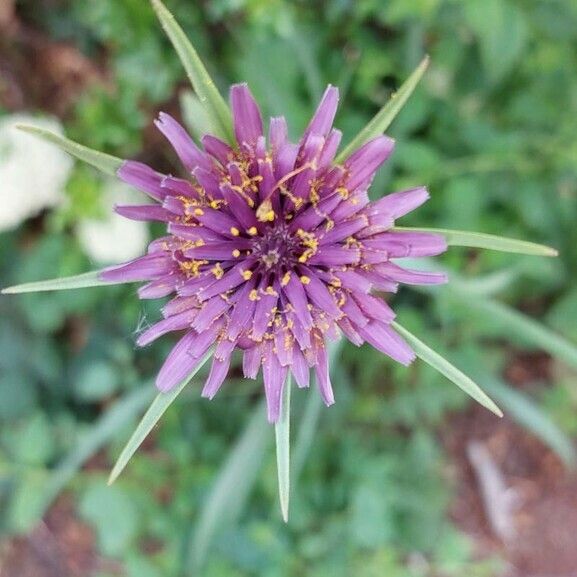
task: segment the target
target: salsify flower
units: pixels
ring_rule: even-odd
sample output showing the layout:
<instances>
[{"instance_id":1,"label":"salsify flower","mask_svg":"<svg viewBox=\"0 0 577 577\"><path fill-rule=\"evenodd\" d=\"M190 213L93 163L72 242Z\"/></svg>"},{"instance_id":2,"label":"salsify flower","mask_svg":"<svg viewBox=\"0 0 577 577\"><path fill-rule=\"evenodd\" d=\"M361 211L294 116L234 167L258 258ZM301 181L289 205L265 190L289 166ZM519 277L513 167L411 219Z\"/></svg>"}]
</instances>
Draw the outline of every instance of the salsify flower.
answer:
<instances>
[{"instance_id":1,"label":"salsify flower","mask_svg":"<svg viewBox=\"0 0 577 577\"><path fill-rule=\"evenodd\" d=\"M428 284L445 282L445 274L410 271L394 263L399 258L437 255L446 249L446 239L434 233L393 231L394 221L421 205L429 196L423 187L390 194L370 203L367 191L377 171L393 151L395 141L383 135L370 140L340 163L334 163L342 132L332 127L339 99L338 89L329 85L317 110L298 143L289 142L286 122L283 117L271 118L266 138L261 113L246 83L231 87L230 98L236 146L231 146L213 135L204 135L201 150L178 122L163 112L155 123L177 153L187 175L183 178L162 174L139 162L125 161L117 176L149 195L156 203L137 206L117 206L116 211L130 219L166 222L168 235L152 241L147 254L128 263L105 270L100 276L107 281L150 281L138 291L142 299L174 296L163 309L164 318L139 335L138 344L144 346L171 331L185 331L161 368L156 383L161 392L173 389L198 366L211 346L215 345L212 365L201 395L212 399L226 378L234 349L242 349L244 377L256 378L261 366L270 422L279 419L282 391L290 371L299 387L308 387L310 368L314 371L323 400L328 406L335 401L329 375L327 341L343 335L356 345L366 342L406 366L415 358L412 350L390 325L396 315L387 303L371 291L396 292L399 283Z\"/></svg>"},{"instance_id":2,"label":"salsify flower","mask_svg":"<svg viewBox=\"0 0 577 577\"><path fill-rule=\"evenodd\" d=\"M148 194L156 203L136 206L119 206L116 211L130 219L166 223L167 235L152 242L146 255L119 266L74 276L24 284L2 289L2 294L79 288L111 283L149 281L138 291L141 299L172 297L163 309L164 318L139 335L138 344L144 346L169 332L184 332L157 375L157 387L164 393L157 396L120 455L108 482L114 481L170 403L213 352L212 367L201 394L212 399L226 379L234 350L242 350L244 376L255 379L262 368L269 420L275 423L280 504L284 520L288 519L289 485L290 374L300 387L308 387L311 369L327 406L335 402L329 375L328 343L343 336L356 345L367 343L406 366L416 354L495 414L503 413L476 383L414 335L394 321L395 314L378 293L395 293L399 284L435 284L445 282L445 274L403 269L396 259L439 255L449 244L545 256L556 256L556 250L529 242L472 232L441 229L399 229L394 222L426 201L429 193L421 187L387 195L372 203L367 194L376 172L393 151L394 140L382 135L411 94L429 65L426 57L389 101L354 139L337 155L342 133L332 127L338 104L338 90L330 85L299 142L291 143L284 117L271 118L266 138L259 108L245 83L231 87L230 110L194 49L161 0L152 0L154 10L178 53L199 100L199 109L214 135L205 134L199 148L183 127L166 113L155 123L171 144L185 169L183 177L162 174L139 162L120 160L36 127L22 126L25 130L57 145L76 157Z\"/></svg>"}]
</instances>

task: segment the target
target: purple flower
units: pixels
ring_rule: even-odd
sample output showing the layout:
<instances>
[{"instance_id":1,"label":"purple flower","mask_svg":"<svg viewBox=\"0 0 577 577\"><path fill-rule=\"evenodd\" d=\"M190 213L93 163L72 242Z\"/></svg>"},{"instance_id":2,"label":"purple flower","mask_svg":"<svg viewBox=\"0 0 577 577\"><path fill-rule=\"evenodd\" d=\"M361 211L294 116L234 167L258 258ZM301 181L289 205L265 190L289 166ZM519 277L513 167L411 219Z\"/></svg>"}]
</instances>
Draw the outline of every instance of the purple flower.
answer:
<instances>
[{"instance_id":1,"label":"purple flower","mask_svg":"<svg viewBox=\"0 0 577 577\"><path fill-rule=\"evenodd\" d=\"M163 113L155 124L171 143L186 171L186 179L161 174L143 164L127 160L117 173L121 179L149 195L156 203L139 206L119 206L116 211L130 219L166 222L168 234L150 243L147 255L101 273L109 281L149 281L139 291L141 299L174 296L163 309L163 319L141 334L137 343L143 347L167 332L185 331L160 370L156 384L161 391L169 391L197 367L211 346L215 345L213 363L202 395L212 399L225 380L235 348L243 351L244 376L255 379L262 368L270 422L279 419L282 389L290 370L299 387L308 387L310 369L314 369L321 394L327 406L334 402L327 357L327 341L343 334L356 346L366 342L406 366L415 358L410 346L390 327L395 315L389 305L370 291L395 292L399 283L428 284L445 282L445 275L411 271L394 264L397 258L437 255L446 249L445 238L433 234L392 230L395 220L421 205L429 196L424 187L398 192L371 203L366 193L377 170L392 153L394 141L384 135L367 142L339 165L333 162L342 134L331 126L338 106L338 90L330 85L299 143L290 143L284 117L271 118L267 140L260 111L247 86L243 84L231 88L231 103L237 146L233 148L212 135L203 136L201 149L174 119Z\"/></svg>"}]
</instances>

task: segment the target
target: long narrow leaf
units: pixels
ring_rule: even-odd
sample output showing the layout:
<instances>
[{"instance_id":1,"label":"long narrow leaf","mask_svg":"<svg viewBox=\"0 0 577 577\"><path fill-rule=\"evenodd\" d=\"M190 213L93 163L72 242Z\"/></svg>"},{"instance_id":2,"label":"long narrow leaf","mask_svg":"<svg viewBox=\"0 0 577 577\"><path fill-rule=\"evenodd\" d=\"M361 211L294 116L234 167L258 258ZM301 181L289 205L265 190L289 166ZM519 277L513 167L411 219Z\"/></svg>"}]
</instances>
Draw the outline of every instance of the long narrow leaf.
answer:
<instances>
[{"instance_id":1,"label":"long narrow leaf","mask_svg":"<svg viewBox=\"0 0 577 577\"><path fill-rule=\"evenodd\" d=\"M576 452L572 441L529 396L518 390L495 378L483 378L483 387L501 404L507 414L546 444L562 459L566 466L573 467L577 460Z\"/></svg>"},{"instance_id":2,"label":"long narrow leaf","mask_svg":"<svg viewBox=\"0 0 577 577\"><path fill-rule=\"evenodd\" d=\"M341 163L355 150L370 140L384 133L389 126L401 110L415 89L429 65L429 57L425 56L421 62L400 88L371 120L359 133L344 149L336 158L336 163Z\"/></svg>"},{"instance_id":3,"label":"long narrow leaf","mask_svg":"<svg viewBox=\"0 0 577 577\"><path fill-rule=\"evenodd\" d=\"M40 504L40 508L36 512L36 516L39 520L60 492L75 475L82 465L111 440L128 422L139 414L150 401L154 394L153 385L143 385L115 403L91 428L79 441L70 453L56 467L51 473L43 489L43 494Z\"/></svg>"},{"instance_id":4,"label":"long narrow leaf","mask_svg":"<svg viewBox=\"0 0 577 577\"><path fill-rule=\"evenodd\" d=\"M38 137L45 141L54 144L72 156L86 163L111 176L115 176L123 161L116 157L89 148L60 135L44 129L29 125L23 125L21 124L16 126L20 130Z\"/></svg>"},{"instance_id":5,"label":"long narrow leaf","mask_svg":"<svg viewBox=\"0 0 577 577\"><path fill-rule=\"evenodd\" d=\"M428 228L396 227L392 230L400 231L436 233L443 235L446 239L448 245L455 246L471 247L485 249L529 255L553 257L559 255L556 250L547 246L525 241L489 234L475 232L436 228Z\"/></svg>"},{"instance_id":6,"label":"long narrow leaf","mask_svg":"<svg viewBox=\"0 0 577 577\"><path fill-rule=\"evenodd\" d=\"M392 325L408 342L418 357L445 376L482 405L497 415L501 417L503 413L478 385L443 357L403 327L394 321Z\"/></svg>"},{"instance_id":7,"label":"long narrow leaf","mask_svg":"<svg viewBox=\"0 0 577 577\"><path fill-rule=\"evenodd\" d=\"M109 476L108 485L112 484L122 472L131 458L167 409L196 374L204 365L213 353L210 350L193 372L179 385L169 392L158 394L145 414L123 450Z\"/></svg>"},{"instance_id":8,"label":"long narrow leaf","mask_svg":"<svg viewBox=\"0 0 577 577\"><path fill-rule=\"evenodd\" d=\"M0 291L3 294L18 294L23 293L68 290L93 287L105 285L121 284L125 281L109 281L100 279L99 276L102 271L93 271L72 276L33 282L8 287Z\"/></svg>"},{"instance_id":9,"label":"long narrow leaf","mask_svg":"<svg viewBox=\"0 0 577 577\"><path fill-rule=\"evenodd\" d=\"M284 522L288 523L290 491L290 417L291 413L290 409L291 395L291 379L290 372L283 387L281 413L278 421L275 426L275 433L279 496L281 511Z\"/></svg>"},{"instance_id":10,"label":"long narrow leaf","mask_svg":"<svg viewBox=\"0 0 577 577\"><path fill-rule=\"evenodd\" d=\"M518 338L526 342L530 342L572 367L577 369L577 346L562 336L556 333L539 322L508 306L494 300L481 298L469 299L465 293L454 291L453 292L467 309L473 308L490 317L493 323L501 328L504 333Z\"/></svg>"},{"instance_id":11,"label":"long narrow leaf","mask_svg":"<svg viewBox=\"0 0 577 577\"><path fill-rule=\"evenodd\" d=\"M234 522L244 507L252 489L272 437L269 433L269 426L265 416L265 405L262 401L256 408L245 430L232 449L213 486L202 508L199 521L192 536L191 542L187 548L187 558L185 562L186 574L193 576L199 575L219 529Z\"/></svg>"},{"instance_id":12,"label":"long narrow leaf","mask_svg":"<svg viewBox=\"0 0 577 577\"><path fill-rule=\"evenodd\" d=\"M153 7L165 31L172 43L183 65L196 94L207 111L207 115L211 120L213 133L232 144L233 138L231 114L228 106L218 90L195 49L173 16L160 0L152 0Z\"/></svg>"}]
</instances>

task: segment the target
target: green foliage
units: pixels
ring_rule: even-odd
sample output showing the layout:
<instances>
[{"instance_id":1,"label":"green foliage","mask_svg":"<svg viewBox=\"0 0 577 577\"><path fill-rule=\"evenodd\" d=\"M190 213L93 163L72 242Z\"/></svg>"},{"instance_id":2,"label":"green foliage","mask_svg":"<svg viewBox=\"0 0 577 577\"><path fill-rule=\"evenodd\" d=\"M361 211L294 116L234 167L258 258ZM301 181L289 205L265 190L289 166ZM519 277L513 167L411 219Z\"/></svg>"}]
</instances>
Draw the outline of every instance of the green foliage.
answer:
<instances>
[{"instance_id":1,"label":"green foliage","mask_svg":"<svg viewBox=\"0 0 577 577\"><path fill-rule=\"evenodd\" d=\"M495 577L504 569L496 559L477 560L475 545L448 522L446 512L452 490L443 479L446 458L435 434L449 413L465 408L467 397L422 362L404 370L368 347L345 346L335 363L336 406L325 410L311 391L293 390L291 523L285 527L272 505L278 497L273 434L255 400L261 388L234 381L211 403L198 399L198 383L192 383L154 429L114 487L105 487L105 477L155 393L149 383L169 349L170 337L141 352L133 349L134 334L158 317L158 304L136 301L133 287L111 287L0 298L0 488L1 530L7 534L26 532L64 488L74 497L78 514L95 530L99 553L119 560L128 577L183 576L202 566L207 577L300 575L420 577L424 575ZM577 268L577 146L573 130L577 113L577 6L569 0L422 0L298 2L252 0L166 1L225 97L228 83L248 80L267 114L286 114L293 135L303 128L326 82L340 86L342 106L336 121L348 140L374 117L427 53L432 62L422 83L389 129L398 146L388 167L378 176L371 193L376 197L399 188L427 184L433 198L401 225L472 230L542 243L559 250L559 260L455 248L440 260L450 273L451 285L418 292L403 289L393 302L403 325L475 378L503 409L567 460L573 460L568 435L577 435L574 377L577 297L573 281ZM66 122L71 139L118 158L141 155L166 166L172 158L146 131L158 109L173 111L181 95L187 117L197 123L203 106L189 94L182 68L150 7L141 0L21 2L19 11L50 37L71 42L106 69L106 80L85 90ZM94 170L78 166L68 186L69 205L48 217L0 235L0 275L2 286L82 273L94 268L82 254L71 231L78 217L97 214L100 185ZM547 350L553 360L549 384L536 382L520 393L499 378L518 350Z\"/></svg>"}]
</instances>

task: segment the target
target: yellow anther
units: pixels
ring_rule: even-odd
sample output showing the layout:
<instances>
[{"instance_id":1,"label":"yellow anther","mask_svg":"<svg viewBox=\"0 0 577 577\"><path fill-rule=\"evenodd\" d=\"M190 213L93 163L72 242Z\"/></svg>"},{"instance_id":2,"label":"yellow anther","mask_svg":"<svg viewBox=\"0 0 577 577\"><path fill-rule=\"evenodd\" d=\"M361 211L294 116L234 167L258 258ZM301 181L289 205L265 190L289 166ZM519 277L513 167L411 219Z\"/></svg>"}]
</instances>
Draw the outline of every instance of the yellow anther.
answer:
<instances>
[{"instance_id":1,"label":"yellow anther","mask_svg":"<svg viewBox=\"0 0 577 577\"><path fill-rule=\"evenodd\" d=\"M274 289L272 286L267 286L264 292L268 295L274 296L278 296L278 294Z\"/></svg>"},{"instance_id":2,"label":"yellow anther","mask_svg":"<svg viewBox=\"0 0 577 577\"><path fill-rule=\"evenodd\" d=\"M303 274L300 278L300 282L304 285L308 285L311 281L311 280L308 276L304 275Z\"/></svg>"},{"instance_id":3,"label":"yellow anther","mask_svg":"<svg viewBox=\"0 0 577 577\"><path fill-rule=\"evenodd\" d=\"M274 221L276 215L272 208L272 204L270 200L266 198L257 209L256 213L257 219L261 222L270 222Z\"/></svg>"},{"instance_id":4,"label":"yellow anther","mask_svg":"<svg viewBox=\"0 0 577 577\"><path fill-rule=\"evenodd\" d=\"M256 301L260 299L260 298L256 289L252 289L249 294L249 300L254 301Z\"/></svg>"},{"instance_id":5,"label":"yellow anther","mask_svg":"<svg viewBox=\"0 0 577 577\"><path fill-rule=\"evenodd\" d=\"M242 271L241 274L245 281L246 279L247 281L251 279L253 273L249 270L244 270L246 271Z\"/></svg>"},{"instance_id":6,"label":"yellow anther","mask_svg":"<svg viewBox=\"0 0 577 577\"><path fill-rule=\"evenodd\" d=\"M230 229L230 233L235 237L240 235L240 231L239 229L235 227L231 227Z\"/></svg>"},{"instance_id":7,"label":"yellow anther","mask_svg":"<svg viewBox=\"0 0 577 577\"><path fill-rule=\"evenodd\" d=\"M241 254L240 250L236 249L235 248L232 252L232 256L236 258L240 257Z\"/></svg>"},{"instance_id":8,"label":"yellow anther","mask_svg":"<svg viewBox=\"0 0 577 577\"><path fill-rule=\"evenodd\" d=\"M254 236L257 235L258 231L257 228L253 226L248 229L247 232L250 236Z\"/></svg>"},{"instance_id":9,"label":"yellow anther","mask_svg":"<svg viewBox=\"0 0 577 577\"><path fill-rule=\"evenodd\" d=\"M350 192L349 191L346 187L338 187L336 190L336 191L342 198L346 200L349 196Z\"/></svg>"},{"instance_id":10,"label":"yellow anther","mask_svg":"<svg viewBox=\"0 0 577 577\"><path fill-rule=\"evenodd\" d=\"M204 215L204 211L200 208L195 208L193 212L194 212L195 215L199 216Z\"/></svg>"},{"instance_id":11,"label":"yellow anther","mask_svg":"<svg viewBox=\"0 0 577 577\"><path fill-rule=\"evenodd\" d=\"M287 271L281 280L281 286L287 286L290 281L291 273L290 271Z\"/></svg>"},{"instance_id":12,"label":"yellow anther","mask_svg":"<svg viewBox=\"0 0 577 577\"><path fill-rule=\"evenodd\" d=\"M224 276L224 271L221 266L220 263L216 263L216 265L211 269L211 273L217 278L215 279L220 279Z\"/></svg>"}]
</instances>

